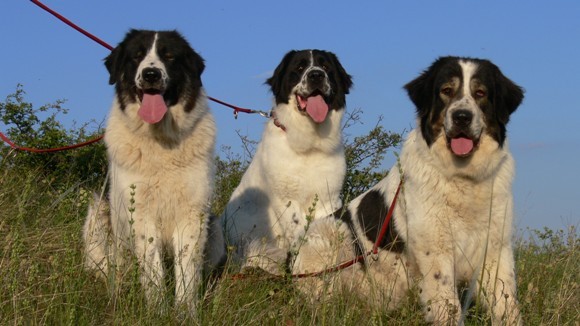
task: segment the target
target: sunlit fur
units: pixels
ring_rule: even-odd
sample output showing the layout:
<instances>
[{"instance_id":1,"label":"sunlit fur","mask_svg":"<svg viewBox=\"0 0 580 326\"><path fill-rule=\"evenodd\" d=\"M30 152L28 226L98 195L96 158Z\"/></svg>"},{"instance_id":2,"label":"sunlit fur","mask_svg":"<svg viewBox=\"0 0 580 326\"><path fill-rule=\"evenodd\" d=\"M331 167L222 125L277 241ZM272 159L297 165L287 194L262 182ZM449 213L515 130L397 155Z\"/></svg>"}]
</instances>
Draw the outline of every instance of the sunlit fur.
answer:
<instances>
[{"instance_id":1,"label":"sunlit fur","mask_svg":"<svg viewBox=\"0 0 580 326\"><path fill-rule=\"evenodd\" d=\"M334 54L318 50L289 51L268 81L275 98L273 117L267 124L252 161L238 186L233 193L222 217L228 244L237 248L236 252L245 266L260 267L274 272L285 262L287 253L296 243L295 234L307 224L307 216L314 218L325 216L342 206L339 196L342 186L346 168L341 131L341 123L344 113L345 97L351 86L350 76L346 73ZM304 112L300 110L296 98L296 92L313 91L303 75L314 68L324 72L325 100L330 109L323 123L316 123Z\"/></svg>"},{"instance_id":2,"label":"sunlit fur","mask_svg":"<svg viewBox=\"0 0 580 326\"><path fill-rule=\"evenodd\" d=\"M465 309L459 299L458 289L466 283L468 287L467 298L476 297L490 313L492 324L522 324L517 302L512 239L513 207L512 184L514 173L514 163L505 134L507 121L523 99L523 90L509 80L490 61L468 58L444 57L435 61L431 67L405 87L417 108L418 126L409 133L403 145L399 162L392 167L387 177L365 193L353 200L344 211L338 211L335 216L315 221L305 236L305 242L295 260L293 272L317 271L340 262L341 257L370 251L402 177L404 182L386 238L377 257L371 256L363 263L323 278L299 280L300 288L317 300L340 287L369 298L369 302L388 308L397 306L410 286L418 289L426 320L438 325L463 323ZM462 131L479 137L477 146L469 156L458 156L450 150L447 142L449 126L444 122L451 109L474 110L473 120ZM483 86L486 91L473 95L474 85ZM454 91L441 91L451 83L455 85ZM337 250L330 255L329 248Z\"/></svg>"},{"instance_id":3,"label":"sunlit fur","mask_svg":"<svg viewBox=\"0 0 580 326\"><path fill-rule=\"evenodd\" d=\"M213 193L215 124L210 112L200 78L204 66L203 61L177 32L158 32L132 30L105 60L111 76L111 83L116 85L116 95L110 112L105 135L109 164L109 200L97 197L89 210L84 229L86 267L105 273L113 272L121 266L129 251L138 261L141 271L141 282L148 301L154 305L164 298L164 255L168 254L174 262L176 304L185 304L194 315L204 259L204 249L208 252L208 262L215 265L224 253L222 233L207 234L210 223L209 204ZM169 109L161 121L154 124L145 123L137 114L139 107L140 75L143 68L153 66L163 70L164 99ZM208 236L216 238L219 245L206 250ZM164 51L171 51L171 58L160 55Z\"/></svg>"}]
</instances>

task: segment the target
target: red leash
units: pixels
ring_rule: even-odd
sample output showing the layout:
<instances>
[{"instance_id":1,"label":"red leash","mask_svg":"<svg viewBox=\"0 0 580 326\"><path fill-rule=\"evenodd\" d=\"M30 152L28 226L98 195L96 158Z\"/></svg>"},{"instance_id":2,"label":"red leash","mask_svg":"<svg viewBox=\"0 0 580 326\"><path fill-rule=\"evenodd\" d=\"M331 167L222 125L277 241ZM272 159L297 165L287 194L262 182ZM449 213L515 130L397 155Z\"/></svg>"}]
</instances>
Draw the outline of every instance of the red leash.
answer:
<instances>
[{"instance_id":1,"label":"red leash","mask_svg":"<svg viewBox=\"0 0 580 326\"><path fill-rule=\"evenodd\" d=\"M239 107L222 101L212 97L208 96L208 99L214 102L218 103L222 105L230 108L234 110L234 115L237 120L238 111L239 112L244 112L242 113L252 114L256 113L264 117L269 118L270 116L271 115L267 112L263 111L244 108Z\"/></svg>"},{"instance_id":2,"label":"red leash","mask_svg":"<svg viewBox=\"0 0 580 326\"><path fill-rule=\"evenodd\" d=\"M75 24L74 23L50 8L39 1L35 0L30 0L35 4L46 11L54 16L69 26L73 28L84 35L108 49L112 51L113 47L108 44Z\"/></svg>"},{"instance_id":3,"label":"red leash","mask_svg":"<svg viewBox=\"0 0 580 326\"><path fill-rule=\"evenodd\" d=\"M105 135L101 135L93 139L80 143L68 146L61 147L57 148L41 149L25 147L19 146L15 144L9 139L0 131L0 138L12 148L17 150L38 153L57 152L61 151L74 149L92 144L101 140Z\"/></svg>"}]
</instances>

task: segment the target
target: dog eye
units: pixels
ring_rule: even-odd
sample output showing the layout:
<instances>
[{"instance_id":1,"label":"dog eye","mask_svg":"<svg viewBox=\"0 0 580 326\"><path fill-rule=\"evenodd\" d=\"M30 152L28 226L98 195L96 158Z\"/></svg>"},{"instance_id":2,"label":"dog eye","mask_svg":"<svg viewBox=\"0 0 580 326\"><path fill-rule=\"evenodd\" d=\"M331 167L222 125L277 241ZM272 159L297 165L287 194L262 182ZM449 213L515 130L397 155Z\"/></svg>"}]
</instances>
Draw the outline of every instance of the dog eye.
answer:
<instances>
[{"instance_id":1,"label":"dog eye","mask_svg":"<svg viewBox=\"0 0 580 326\"><path fill-rule=\"evenodd\" d=\"M139 51L137 52L133 55L133 59L136 61L140 61L143 57L144 56L144 52L143 51Z\"/></svg>"},{"instance_id":2,"label":"dog eye","mask_svg":"<svg viewBox=\"0 0 580 326\"><path fill-rule=\"evenodd\" d=\"M486 96L486 92L483 90L476 90L475 93L475 97L478 98L482 98Z\"/></svg>"},{"instance_id":3,"label":"dog eye","mask_svg":"<svg viewBox=\"0 0 580 326\"><path fill-rule=\"evenodd\" d=\"M297 69L300 73L301 72L306 68L302 65L301 65L300 66L299 65Z\"/></svg>"},{"instance_id":4,"label":"dog eye","mask_svg":"<svg viewBox=\"0 0 580 326\"><path fill-rule=\"evenodd\" d=\"M445 87L441 89L441 93L446 96L450 96L449 97L453 95L453 89L450 87Z\"/></svg>"},{"instance_id":5,"label":"dog eye","mask_svg":"<svg viewBox=\"0 0 580 326\"><path fill-rule=\"evenodd\" d=\"M325 64L323 64L322 67L323 70L328 71L328 66Z\"/></svg>"},{"instance_id":6,"label":"dog eye","mask_svg":"<svg viewBox=\"0 0 580 326\"><path fill-rule=\"evenodd\" d=\"M165 59L170 61L174 59L175 58L174 54L170 52L166 52L164 55L164 57Z\"/></svg>"}]
</instances>

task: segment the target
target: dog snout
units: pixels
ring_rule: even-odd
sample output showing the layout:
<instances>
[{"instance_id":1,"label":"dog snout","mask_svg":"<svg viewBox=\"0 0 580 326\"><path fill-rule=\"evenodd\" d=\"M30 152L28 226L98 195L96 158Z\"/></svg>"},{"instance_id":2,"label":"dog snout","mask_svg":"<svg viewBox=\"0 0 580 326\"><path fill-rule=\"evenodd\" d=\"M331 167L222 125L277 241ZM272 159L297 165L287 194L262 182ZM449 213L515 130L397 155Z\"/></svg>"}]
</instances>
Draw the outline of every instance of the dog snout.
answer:
<instances>
[{"instance_id":1,"label":"dog snout","mask_svg":"<svg viewBox=\"0 0 580 326\"><path fill-rule=\"evenodd\" d=\"M143 69L142 74L144 81L145 81L150 84L154 84L158 83L161 79L162 78L162 74L160 70L156 68L147 68Z\"/></svg>"},{"instance_id":2,"label":"dog snout","mask_svg":"<svg viewBox=\"0 0 580 326\"><path fill-rule=\"evenodd\" d=\"M473 114L472 112L467 110L462 109L454 112L453 112L452 116L452 120L455 126L459 127L460 128L464 128L468 127L471 123L473 119Z\"/></svg>"},{"instance_id":3,"label":"dog snout","mask_svg":"<svg viewBox=\"0 0 580 326\"><path fill-rule=\"evenodd\" d=\"M309 82L313 84L321 84L323 81L325 77L325 75L324 71L316 69L310 71L307 76Z\"/></svg>"}]
</instances>

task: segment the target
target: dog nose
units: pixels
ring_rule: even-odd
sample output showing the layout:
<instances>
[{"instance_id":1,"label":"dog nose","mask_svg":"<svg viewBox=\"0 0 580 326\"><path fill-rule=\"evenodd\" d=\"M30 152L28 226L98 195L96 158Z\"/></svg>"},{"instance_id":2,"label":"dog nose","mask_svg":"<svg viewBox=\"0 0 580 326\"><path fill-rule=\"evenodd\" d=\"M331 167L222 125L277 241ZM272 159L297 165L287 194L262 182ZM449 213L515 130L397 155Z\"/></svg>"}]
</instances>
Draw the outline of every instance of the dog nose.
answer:
<instances>
[{"instance_id":1,"label":"dog nose","mask_svg":"<svg viewBox=\"0 0 580 326\"><path fill-rule=\"evenodd\" d=\"M473 113L467 110L456 110L452 115L452 119L454 124L459 127L468 127L471 122L473 118Z\"/></svg>"},{"instance_id":2,"label":"dog nose","mask_svg":"<svg viewBox=\"0 0 580 326\"><path fill-rule=\"evenodd\" d=\"M142 72L143 78L146 82L150 83L154 83L158 82L161 78L161 72L159 69L155 68L144 68Z\"/></svg>"},{"instance_id":3,"label":"dog nose","mask_svg":"<svg viewBox=\"0 0 580 326\"><path fill-rule=\"evenodd\" d=\"M324 72L320 70L313 70L309 72L307 77L310 82L316 83L320 83L324 78Z\"/></svg>"}]
</instances>

